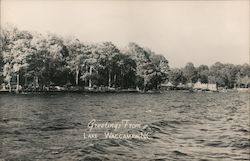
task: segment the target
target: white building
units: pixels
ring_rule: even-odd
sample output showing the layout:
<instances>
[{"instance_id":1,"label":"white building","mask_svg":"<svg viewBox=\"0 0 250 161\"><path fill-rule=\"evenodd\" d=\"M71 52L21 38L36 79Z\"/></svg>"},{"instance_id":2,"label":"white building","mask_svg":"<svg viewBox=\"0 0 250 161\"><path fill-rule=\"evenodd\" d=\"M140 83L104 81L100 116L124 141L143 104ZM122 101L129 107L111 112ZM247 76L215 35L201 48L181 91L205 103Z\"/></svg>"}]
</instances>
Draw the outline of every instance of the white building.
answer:
<instances>
[{"instance_id":1,"label":"white building","mask_svg":"<svg viewBox=\"0 0 250 161\"><path fill-rule=\"evenodd\" d=\"M200 81L196 82L193 86L193 89L199 89L204 90L217 91L217 85L216 84L212 84L202 83Z\"/></svg>"}]
</instances>

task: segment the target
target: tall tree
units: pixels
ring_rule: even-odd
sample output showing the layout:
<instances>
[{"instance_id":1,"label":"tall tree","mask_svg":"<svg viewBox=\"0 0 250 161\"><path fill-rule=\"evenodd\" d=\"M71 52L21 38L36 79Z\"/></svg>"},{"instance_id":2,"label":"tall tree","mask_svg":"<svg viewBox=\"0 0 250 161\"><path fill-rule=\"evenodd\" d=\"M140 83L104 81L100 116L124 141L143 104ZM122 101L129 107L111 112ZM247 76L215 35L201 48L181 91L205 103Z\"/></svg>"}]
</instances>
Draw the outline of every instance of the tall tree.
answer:
<instances>
[{"instance_id":1,"label":"tall tree","mask_svg":"<svg viewBox=\"0 0 250 161\"><path fill-rule=\"evenodd\" d=\"M166 81L168 77L169 71L169 69L168 62L164 56L155 54L154 52L148 49L149 50L147 50L150 55L150 59L151 61L154 65L154 74L153 72L151 82L154 88L158 89L160 84Z\"/></svg>"},{"instance_id":2,"label":"tall tree","mask_svg":"<svg viewBox=\"0 0 250 161\"><path fill-rule=\"evenodd\" d=\"M190 83L194 83L196 82L198 77L197 76L197 72L195 67L194 67L193 63L189 62L190 63L187 63L183 70L183 74L185 78L186 76L186 78Z\"/></svg>"},{"instance_id":3,"label":"tall tree","mask_svg":"<svg viewBox=\"0 0 250 161\"><path fill-rule=\"evenodd\" d=\"M179 85L180 83L184 83L182 84L186 83L187 80L186 79L183 74L183 71L181 69L175 68L173 69L171 69L169 73L169 81L175 86Z\"/></svg>"},{"instance_id":4,"label":"tall tree","mask_svg":"<svg viewBox=\"0 0 250 161\"><path fill-rule=\"evenodd\" d=\"M207 65L200 65L197 69L198 79L199 79L201 83L208 83L209 68Z\"/></svg>"},{"instance_id":5,"label":"tall tree","mask_svg":"<svg viewBox=\"0 0 250 161\"><path fill-rule=\"evenodd\" d=\"M102 65L99 67L102 67L102 71L105 72L108 77L108 87L111 87L112 82L112 78L113 76L116 77L114 73L115 73L115 67L117 63L116 61L117 61L115 56L120 54L120 52L119 50L113 43L109 42L105 42L99 45L98 44L98 49L97 49L100 56L99 60L98 60L100 65Z\"/></svg>"},{"instance_id":6,"label":"tall tree","mask_svg":"<svg viewBox=\"0 0 250 161\"><path fill-rule=\"evenodd\" d=\"M3 52L3 56L5 65L4 70L4 74L9 85L9 89L11 90L11 84L10 86L11 79L14 75L16 78L16 91L19 92L20 82L20 74L22 69L27 68L28 64L27 63L27 58L30 53L31 48L30 43L31 38L32 40L32 36L29 32L25 31L20 31L16 28L14 27L7 29L10 31L5 32L7 37L9 37L5 39L6 46Z\"/></svg>"},{"instance_id":7,"label":"tall tree","mask_svg":"<svg viewBox=\"0 0 250 161\"><path fill-rule=\"evenodd\" d=\"M137 77L137 86L143 88L144 91L146 91L149 84L151 80L152 76L152 75L154 72L154 65L151 61L150 59L150 55L146 50L135 43L129 43L127 52L131 57L131 58L135 60L137 68L136 67Z\"/></svg>"},{"instance_id":8,"label":"tall tree","mask_svg":"<svg viewBox=\"0 0 250 161\"><path fill-rule=\"evenodd\" d=\"M19 32L17 28L12 26L2 26L1 29L1 49L2 61L4 65L3 66L3 72L4 80L8 82L8 86L10 93L11 91L11 80L13 76L13 63L11 62L13 58L13 56L11 52L11 50L13 46L13 42L17 39L16 34L17 36L17 32Z\"/></svg>"},{"instance_id":9,"label":"tall tree","mask_svg":"<svg viewBox=\"0 0 250 161\"><path fill-rule=\"evenodd\" d=\"M113 57L113 62L117 62L113 64L114 78L115 87L117 85L124 89L130 88L134 88L135 87L136 79L136 62L127 55L121 53Z\"/></svg>"},{"instance_id":10,"label":"tall tree","mask_svg":"<svg viewBox=\"0 0 250 161\"><path fill-rule=\"evenodd\" d=\"M79 83L79 79L80 73L82 71L84 71L85 64L86 58L87 60L86 46L77 39L73 40L69 40L67 43L67 47L69 54L68 58L67 59L68 68L73 72L75 73L75 83L78 87Z\"/></svg>"},{"instance_id":11,"label":"tall tree","mask_svg":"<svg viewBox=\"0 0 250 161\"><path fill-rule=\"evenodd\" d=\"M29 66L27 72L27 76L33 80L33 82L32 84L34 89L35 89L39 87L39 78L42 83L43 84L47 84L46 81L48 78L45 74L49 69L48 70L49 57L48 50L47 52L48 47L46 39L41 35L39 34L35 34L31 42L32 49L31 53L28 58L28 62Z\"/></svg>"}]
</instances>

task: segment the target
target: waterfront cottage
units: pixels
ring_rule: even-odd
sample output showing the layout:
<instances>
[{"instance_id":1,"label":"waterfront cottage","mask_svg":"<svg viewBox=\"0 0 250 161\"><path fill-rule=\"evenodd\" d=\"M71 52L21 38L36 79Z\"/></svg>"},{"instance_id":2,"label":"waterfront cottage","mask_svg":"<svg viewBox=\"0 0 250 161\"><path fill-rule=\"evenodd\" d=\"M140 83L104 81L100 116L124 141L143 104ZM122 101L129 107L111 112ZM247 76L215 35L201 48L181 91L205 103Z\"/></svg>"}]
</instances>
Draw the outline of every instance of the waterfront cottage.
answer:
<instances>
[{"instance_id":1,"label":"waterfront cottage","mask_svg":"<svg viewBox=\"0 0 250 161\"><path fill-rule=\"evenodd\" d=\"M202 83L200 81L196 82L193 86L193 89L204 90L217 91L217 85L216 84Z\"/></svg>"}]
</instances>

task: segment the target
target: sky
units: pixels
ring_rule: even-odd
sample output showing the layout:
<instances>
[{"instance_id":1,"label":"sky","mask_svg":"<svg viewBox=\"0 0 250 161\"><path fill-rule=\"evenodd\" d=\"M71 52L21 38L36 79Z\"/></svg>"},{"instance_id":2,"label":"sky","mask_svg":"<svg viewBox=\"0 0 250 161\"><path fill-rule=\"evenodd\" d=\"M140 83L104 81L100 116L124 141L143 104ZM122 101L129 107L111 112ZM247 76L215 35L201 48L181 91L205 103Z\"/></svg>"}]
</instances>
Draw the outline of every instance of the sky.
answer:
<instances>
[{"instance_id":1,"label":"sky","mask_svg":"<svg viewBox=\"0 0 250 161\"><path fill-rule=\"evenodd\" d=\"M158 54L164 55L169 61L170 67L183 67L188 62L193 62L195 66L203 64L210 65L216 62L239 64L249 63L249 39L250 35L249 30L249 12L250 4L249 0L221 1L174 1L160 0L156 1L150 0L139 0L135 1L127 0L114 1L110 0L93 0L95 1L86 0L1 0L1 24L12 24L23 30L35 31L42 33L52 32L65 37L74 36L84 42L96 42L111 41L120 48L124 48L129 42L136 42L141 46L149 48Z\"/></svg>"}]
</instances>

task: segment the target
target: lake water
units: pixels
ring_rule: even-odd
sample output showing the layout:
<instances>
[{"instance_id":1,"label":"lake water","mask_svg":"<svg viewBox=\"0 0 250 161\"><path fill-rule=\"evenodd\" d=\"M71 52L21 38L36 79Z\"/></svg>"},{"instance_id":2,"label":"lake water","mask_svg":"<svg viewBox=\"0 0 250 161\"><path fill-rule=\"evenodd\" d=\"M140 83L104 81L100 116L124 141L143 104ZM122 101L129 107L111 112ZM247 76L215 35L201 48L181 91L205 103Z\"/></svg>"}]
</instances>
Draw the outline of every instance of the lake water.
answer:
<instances>
[{"instance_id":1,"label":"lake water","mask_svg":"<svg viewBox=\"0 0 250 161\"><path fill-rule=\"evenodd\" d=\"M186 93L182 91L171 91L161 94L142 94L130 93L108 94L50 94L22 95L0 94L0 144L0 160L63 160L68 161L75 160L98 161L103 160L118 161L122 160L126 161L131 160L142 161L150 160L154 161L175 160L222 161L249 160L250 141L249 136L249 93L243 93L232 92L224 93ZM105 129L96 129L90 132L88 125L93 118L97 120L101 123L108 122L113 123L128 119L131 124L140 124L141 128L126 128L115 130L111 128ZM148 133L149 139L124 139L106 138L102 135L104 131L108 132L129 133ZM98 138L85 138L92 132L98 133Z\"/></svg>"}]
</instances>

